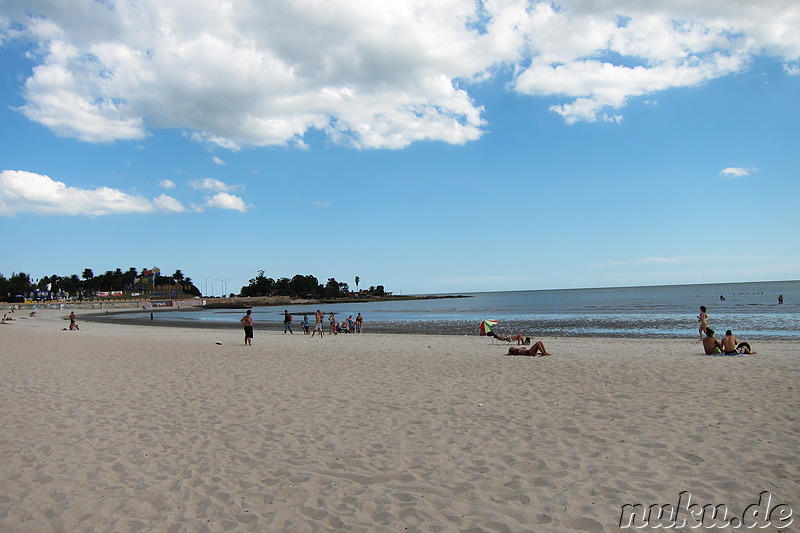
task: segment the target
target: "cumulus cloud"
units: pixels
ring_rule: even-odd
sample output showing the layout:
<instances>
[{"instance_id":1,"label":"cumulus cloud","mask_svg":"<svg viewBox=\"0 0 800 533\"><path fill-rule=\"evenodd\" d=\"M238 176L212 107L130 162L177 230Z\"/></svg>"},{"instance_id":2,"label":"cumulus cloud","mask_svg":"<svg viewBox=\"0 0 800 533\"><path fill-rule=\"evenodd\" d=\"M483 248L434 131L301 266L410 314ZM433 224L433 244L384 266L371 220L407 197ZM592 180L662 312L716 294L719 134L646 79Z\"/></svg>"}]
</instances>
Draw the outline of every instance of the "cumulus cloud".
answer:
<instances>
[{"instance_id":1,"label":"cumulus cloud","mask_svg":"<svg viewBox=\"0 0 800 533\"><path fill-rule=\"evenodd\" d=\"M485 132L484 110L469 92L479 84L498 79L520 94L558 98L551 109L569 123L601 120L621 122L621 110L630 99L677 87L693 86L747 68L753 55L768 55L784 59L786 72L797 73L800 56L800 6L793 0L665 0L657 3L622 0L540 0L374 0L191 2L73 0L69 5L39 0L7 0L3 5L5 18L0 25L0 43L19 38L35 43L33 70L20 89L25 102L18 110L61 135L92 142L140 139L156 128L182 128L194 139L234 151L246 146L290 145L305 149L307 132L320 131L336 143L363 148L402 148L415 141L436 140L460 145L480 137Z\"/></svg>"},{"instance_id":2,"label":"cumulus cloud","mask_svg":"<svg viewBox=\"0 0 800 533\"><path fill-rule=\"evenodd\" d=\"M82 189L68 186L62 182L54 180L47 176L25 171L5 170L0 173L0 215L13 216L18 213L30 213L42 215L86 215L97 216L117 214L144 214L158 212L180 212L185 209L176 199L163 195L153 200L149 200L144 197L125 193L116 189L105 187L94 189Z\"/></svg>"},{"instance_id":3,"label":"cumulus cloud","mask_svg":"<svg viewBox=\"0 0 800 533\"><path fill-rule=\"evenodd\" d=\"M224 165L226 164L225 161L220 158L216 156L215 156L213 157L212 158L212 162L218 165Z\"/></svg>"},{"instance_id":4,"label":"cumulus cloud","mask_svg":"<svg viewBox=\"0 0 800 533\"><path fill-rule=\"evenodd\" d=\"M729 167L722 170L719 174L725 177L729 177L733 178L744 177L748 176L752 173L757 171L758 169L754 167Z\"/></svg>"},{"instance_id":5,"label":"cumulus cloud","mask_svg":"<svg viewBox=\"0 0 800 533\"><path fill-rule=\"evenodd\" d=\"M172 189L176 187L176 184L172 181L167 179L163 179L159 181L159 185L163 188L168 189Z\"/></svg>"},{"instance_id":6,"label":"cumulus cloud","mask_svg":"<svg viewBox=\"0 0 800 533\"><path fill-rule=\"evenodd\" d=\"M233 186L230 186L219 180L212 178L205 178L201 179L188 181L191 188L198 190L215 191L223 192L237 188Z\"/></svg>"},{"instance_id":7,"label":"cumulus cloud","mask_svg":"<svg viewBox=\"0 0 800 533\"><path fill-rule=\"evenodd\" d=\"M173 212L178 213L183 212L186 210L184 206L179 201L174 198L164 194L162 194L153 200L153 204L159 211L166 212Z\"/></svg>"},{"instance_id":8,"label":"cumulus cloud","mask_svg":"<svg viewBox=\"0 0 800 533\"><path fill-rule=\"evenodd\" d=\"M221 192L211 197L206 197L204 207L208 207L233 210L244 212L249 208L240 197L223 192Z\"/></svg>"}]
</instances>

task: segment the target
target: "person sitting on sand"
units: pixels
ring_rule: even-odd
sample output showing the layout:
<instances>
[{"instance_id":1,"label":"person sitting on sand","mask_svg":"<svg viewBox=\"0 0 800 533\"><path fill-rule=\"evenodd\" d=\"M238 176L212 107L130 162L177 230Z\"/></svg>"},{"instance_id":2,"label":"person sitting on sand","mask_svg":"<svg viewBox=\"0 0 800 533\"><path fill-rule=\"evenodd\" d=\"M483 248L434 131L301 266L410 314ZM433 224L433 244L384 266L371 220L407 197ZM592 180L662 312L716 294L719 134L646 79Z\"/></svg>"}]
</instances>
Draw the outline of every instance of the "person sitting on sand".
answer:
<instances>
[{"instance_id":1,"label":"person sitting on sand","mask_svg":"<svg viewBox=\"0 0 800 533\"><path fill-rule=\"evenodd\" d=\"M733 334L731 330L727 330L725 336L721 342L723 355L732 355L743 354L747 355L757 353L752 351L749 343L745 342L739 343L737 339Z\"/></svg>"},{"instance_id":2,"label":"person sitting on sand","mask_svg":"<svg viewBox=\"0 0 800 533\"><path fill-rule=\"evenodd\" d=\"M514 356L536 356L538 352L540 356L547 356L551 355L546 350L544 345L542 341L538 341L529 347L531 348L515 347L510 347L508 353L505 355Z\"/></svg>"},{"instance_id":3,"label":"person sitting on sand","mask_svg":"<svg viewBox=\"0 0 800 533\"><path fill-rule=\"evenodd\" d=\"M717 355L722 353L722 343L714 337L714 331L710 327L706 327L705 332L706 336L702 340L704 351L706 355Z\"/></svg>"}]
</instances>

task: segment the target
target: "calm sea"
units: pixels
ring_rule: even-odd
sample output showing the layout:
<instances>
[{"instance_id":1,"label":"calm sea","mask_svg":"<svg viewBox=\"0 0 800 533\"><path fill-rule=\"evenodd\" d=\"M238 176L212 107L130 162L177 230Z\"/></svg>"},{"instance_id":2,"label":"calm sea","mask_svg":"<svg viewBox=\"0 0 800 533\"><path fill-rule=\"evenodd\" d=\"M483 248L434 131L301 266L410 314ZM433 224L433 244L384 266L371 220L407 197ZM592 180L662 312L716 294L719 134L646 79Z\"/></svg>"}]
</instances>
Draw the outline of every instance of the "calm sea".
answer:
<instances>
[{"instance_id":1,"label":"calm sea","mask_svg":"<svg viewBox=\"0 0 800 533\"><path fill-rule=\"evenodd\" d=\"M467 297L426 300L350 303L331 305L291 305L288 310L295 316L294 329L299 331L303 313L308 313L312 326L315 309L321 308L326 314L333 311L339 321L361 312L365 319L365 330L369 332L400 332L475 335L482 319L499 320L495 330L505 333L520 333L536 337L585 336L594 337L689 337L697 334L699 306L704 305L708 308L709 326L722 334L727 328L743 339L800 340L800 281L768 282L583 289L459 293ZM185 325L237 327L243 312L239 310L181 311L159 314L159 322L163 317ZM283 307L259 307L253 309L254 323L266 329L281 329ZM118 315L120 320L149 317L149 312ZM778 304L778 296L783 294L784 304Z\"/></svg>"}]
</instances>

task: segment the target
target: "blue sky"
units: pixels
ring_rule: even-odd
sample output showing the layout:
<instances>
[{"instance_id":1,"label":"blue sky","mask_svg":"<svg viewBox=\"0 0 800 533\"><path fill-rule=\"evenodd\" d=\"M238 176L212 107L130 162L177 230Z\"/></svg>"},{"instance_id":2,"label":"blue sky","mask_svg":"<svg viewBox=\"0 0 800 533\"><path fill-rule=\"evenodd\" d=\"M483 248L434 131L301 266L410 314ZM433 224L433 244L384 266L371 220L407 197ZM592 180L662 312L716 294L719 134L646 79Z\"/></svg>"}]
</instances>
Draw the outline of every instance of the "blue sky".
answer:
<instances>
[{"instance_id":1,"label":"blue sky","mask_svg":"<svg viewBox=\"0 0 800 533\"><path fill-rule=\"evenodd\" d=\"M49 1L0 1L0 224L0 273L26 272L35 277L157 266L169 274L179 268L209 293L236 292L262 269L272 278L309 274L365 287L380 285L403 294L800 279L798 200L800 196L800 6L795 2L666 1L654 8L628 2L426 1L232 2L128 2L77 0L64 9Z\"/></svg>"}]
</instances>

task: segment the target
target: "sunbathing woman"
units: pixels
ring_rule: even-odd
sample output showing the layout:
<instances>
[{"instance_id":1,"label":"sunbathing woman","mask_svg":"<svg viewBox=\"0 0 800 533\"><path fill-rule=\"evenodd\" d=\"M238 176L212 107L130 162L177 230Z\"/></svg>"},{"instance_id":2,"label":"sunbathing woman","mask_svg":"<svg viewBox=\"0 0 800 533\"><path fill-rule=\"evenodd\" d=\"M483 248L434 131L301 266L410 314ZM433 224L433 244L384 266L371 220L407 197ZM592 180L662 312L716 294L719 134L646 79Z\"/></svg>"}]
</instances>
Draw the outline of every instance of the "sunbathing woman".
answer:
<instances>
[{"instance_id":1,"label":"sunbathing woman","mask_svg":"<svg viewBox=\"0 0 800 533\"><path fill-rule=\"evenodd\" d=\"M542 341L538 341L529 347L531 348L515 347L510 347L508 353L505 355L514 356L536 356L538 352L540 356L547 356L551 355L546 350L544 345Z\"/></svg>"},{"instance_id":2,"label":"sunbathing woman","mask_svg":"<svg viewBox=\"0 0 800 533\"><path fill-rule=\"evenodd\" d=\"M517 341L517 345L525 344L526 345L530 344L530 337L525 337L520 334L508 335L508 336L496 333L492 335L497 339L501 341L509 342L513 341Z\"/></svg>"}]
</instances>

